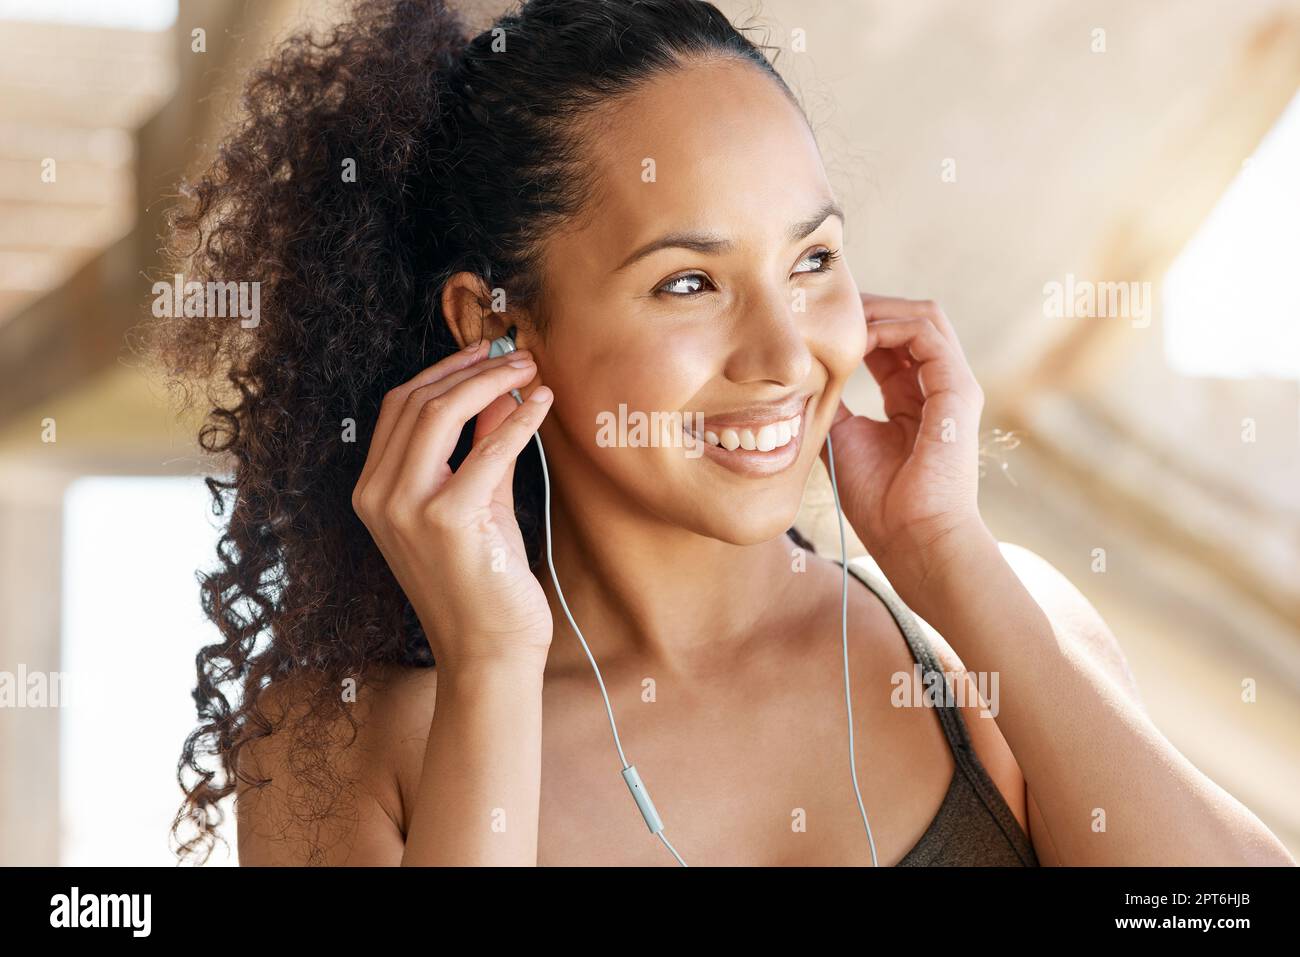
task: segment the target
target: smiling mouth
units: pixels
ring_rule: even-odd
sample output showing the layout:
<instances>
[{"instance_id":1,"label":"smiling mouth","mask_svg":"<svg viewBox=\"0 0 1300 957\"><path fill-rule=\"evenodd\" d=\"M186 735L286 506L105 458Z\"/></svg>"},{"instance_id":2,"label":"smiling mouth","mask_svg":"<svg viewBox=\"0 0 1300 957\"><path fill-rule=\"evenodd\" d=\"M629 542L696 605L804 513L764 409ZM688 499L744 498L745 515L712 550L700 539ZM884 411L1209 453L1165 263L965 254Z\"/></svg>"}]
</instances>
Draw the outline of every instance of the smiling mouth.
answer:
<instances>
[{"instance_id":1,"label":"smiling mouth","mask_svg":"<svg viewBox=\"0 0 1300 957\"><path fill-rule=\"evenodd\" d=\"M767 452L784 447L797 437L802 423L802 413L791 418L755 427L704 429L704 439L709 445L731 451L741 450Z\"/></svg>"},{"instance_id":2,"label":"smiling mouth","mask_svg":"<svg viewBox=\"0 0 1300 957\"><path fill-rule=\"evenodd\" d=\"M701 439L706 458L742 475L754 477L772 476L790 467L801 458L802 434L805 429L813 395L810 393L765 407L749 409L711 417L703 414L692 436L696 441Z\"/></svg>"}]
</instances>

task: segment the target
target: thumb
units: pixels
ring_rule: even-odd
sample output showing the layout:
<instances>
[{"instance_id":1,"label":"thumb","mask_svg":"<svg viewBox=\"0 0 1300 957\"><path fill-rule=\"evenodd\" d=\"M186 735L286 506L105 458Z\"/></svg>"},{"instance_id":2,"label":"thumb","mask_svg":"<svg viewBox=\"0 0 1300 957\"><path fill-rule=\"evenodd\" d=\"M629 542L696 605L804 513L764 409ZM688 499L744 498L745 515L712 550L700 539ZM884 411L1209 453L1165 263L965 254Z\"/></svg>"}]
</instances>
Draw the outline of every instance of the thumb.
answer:
<instances>
[{"instance_id":1,"label":"thumb","mask_svg":"<svg viewBox=\"0 0 1300 957\"><path fill-rule=\"evenodd\" d=\"M499 428L515 411L520 406L511 394L507 393L498 397L478 414L472 439L471 450L479 448L485 438ZM513 482L515 463L512 457L504 470L499 483L493 491L493 497L509 507L513 507Z\"/></svg>"},{"instance_id":2,"label":"thumb","mask_svg":"<svg viewBox=\"0 0 1300 957\"><path fill-rule=\"evenodd\" d=\"M842 399L839 402L830 427L832 431L838 424L846 419L853 417L853 413L846 406Z\"/></svg>"},{"instance_id":3,"label":"thumb","mask_svg":"<svg viewBox=\"0 0 1300 957\"><path fill-rule=\"evenodd\" d=\"M533 438L550 407L553 394L545 387L539 386L522 405L517 405L510 396L503 397L509 402L509 412L493 431L477 441L461 467L447 486L447 497L457 499L466 507L473 507L489 500L509 508L513 506L512 481L517 457Z\"/></svg>"},{"instance_id":4,"label":"thumb","mask_svg":"<svg viewBox=\"0 0 1300 957\"><path fill-rule=\"evenodd\" d=\"M477 415L472 441L472 446L477 447L483 438L496 429L514 410L518 405L512 395L505 393L494 400Z\"/></svg>"}]
</instances>

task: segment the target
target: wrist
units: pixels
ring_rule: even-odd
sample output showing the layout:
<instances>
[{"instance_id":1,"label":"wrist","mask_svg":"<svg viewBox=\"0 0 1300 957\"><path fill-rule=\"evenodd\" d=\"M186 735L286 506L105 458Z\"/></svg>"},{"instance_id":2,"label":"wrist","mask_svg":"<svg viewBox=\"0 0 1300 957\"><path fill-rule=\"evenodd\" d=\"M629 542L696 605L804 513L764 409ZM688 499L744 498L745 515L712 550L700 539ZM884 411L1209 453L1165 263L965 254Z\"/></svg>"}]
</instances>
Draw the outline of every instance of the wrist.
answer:
<instances>
[{"instance_id":1,"label":"wrist","mask_svg":"<svg viewBox=\"0 0 1300 957\"><path fill-rule=\"evenodd\" d=\"M947 602L956 596L954 590L966 585L978 574L1003 560L997 540L981 519L977 517L915 534L912 542L894 547L875 557L895 590L908 606L927 620L931 620L925 609L937 602Z\"/></svg>"},{"instance_id":2,"label":"wrist","mask_svg":"<svg viewBox=\"0 0 1300 957\"><path fill-rule=\"evenodd\" d=\"M492 631L480 621L462 621L419 614L420 623L440 674L453 672L480 675L493 672L524 674L533 671L539 674L544 670L551 644L550 632L537 627L505 634Z\"/></svg>"},{"instance_id":3,"label":"wrist","mask_svg":"<svg viewBox=\"0 0 1300 957\"><path fill-rule=\"evenodd\" d=\"M547 658L546 650L530 650L453 656L445 654L436 658L440 686L446 680L467 684L510 682L540 682L544 672Z\"/></svg>"}]
</instances>

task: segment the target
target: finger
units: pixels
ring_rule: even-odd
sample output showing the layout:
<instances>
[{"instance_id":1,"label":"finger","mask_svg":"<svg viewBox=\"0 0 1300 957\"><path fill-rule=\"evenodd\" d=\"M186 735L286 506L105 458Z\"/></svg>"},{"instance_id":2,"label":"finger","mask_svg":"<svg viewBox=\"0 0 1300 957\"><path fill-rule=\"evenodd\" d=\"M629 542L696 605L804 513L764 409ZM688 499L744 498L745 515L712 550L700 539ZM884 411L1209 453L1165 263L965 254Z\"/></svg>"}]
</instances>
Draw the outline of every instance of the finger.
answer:
<instances>
[{"instance_id":1,"label":"finger","mask_svg":"<svg viewBox=\"0 0 1300 957\"><path fill-rule=\"evenodd\" d=\"M844 468L843 463L857 460L861 463L873 460L875 456L872 452L873 447L884 438L882 432L890 424L862 416L857 416L840 400L828 433L828 438L840 427L839 436L834 438L835 446L841 457L840 469ZM828 472L830 467L828 447L829 442L824 442L818 453ZM842 423L854 421L856 426L840 428Z\"/></svg>"},{"instance_id":2,"label":"finger","mask_svg":"<svg viewBox=\"0 0 1300 957\"><path fill-rule=\"evenodd\" d=\"M884 384L881 390L883 410L887 420L908 419L919 423L925 402L915 365L901 369Z\"/></svg>"},{"instance_id":3,"label":"finger","mask_svg":"<svg viewBox=\"0 0 1300 957\"><path fill-rule=\"evenodd\" d=\"M483 340L444 358L423 370L411 379L389 391L384 397L372 435L367 457L358 484L368 480L381 462L389 442L392 429L400 417L410 393L416 389L443 376L465 368L479 361L486 351Z\"/></svg>"},{"instance_id":4,"label":"finger","mask_svg":"<svg viewBox=\"0 0 1300 957\"><path fill-rule=\"evenodd\" d=\"M932 320L957 352L964 355L955 327L945 312L937 302L927 300L922 303Z\"/></svg>"},{"instance_id":5,"label":"finger","mask_svg":"<svg viewBox=\"0 0 1300 957\"><path fill-rule=\"evenodd\" d=\"M512 474L518 456L537 431L552 405L553 393L548 387L539 385L522 404L517 406L500 424L475 445L460 467L447 482L437 500L442 508L467 511L489 502Z\"/></svg>"},{"instance_id":6,"label":"finger","mask_svg":"<svg viewBox=\"0 0 1300 957\"><path fill-rule=\"evenodd\" d=\"M475 422L475 428L472 440L473 445L477 445L482 438L489 434L517 408L519 404L512 395L506 394L493 401L481 412L477 416Z\"/></svg>"},{"instance_id":7,"label":"finger","mask_svg":"<svg viewBox=\"0 0 1300 957\"><path fill-rule=\"evenodd\" d=\"M834 413L833 419L828 431L833 431L835 427L845 420L853 417L853 413L848 408L841 398Z\"/></svg>"},{"instance_id":8,"label":"finger","mask_svg":"<svg viewBox=\"0 0 1300 957\"><path fill-rule=\"evenodd\" d=\"M466 423L495 400L510 390L523 388L536 374L536 367L530 362L522 366L505 365L487 369L423 403L415 413L403 460L393 487L393 497L410 505L424 501L450 478L448 462Z\"/></svg>"},{"instance_id":9,"label":"finger","mask_svg":"<svg viewBox=\"0 0 1300 957\"><path fill-rule=\"evenodd\" d=\"M426 370L420 375L392 391L386 399L388 410L396 409L396 419L388 426L379 446L372 449L354 494L354 499L360 498L375 505L391 501L399 479L413 428L425 403L438 389L438 384L451 380L459 381L486 368L495 368L503 363L498 359L483 361L477 360L459 369L449 365L454 370L441 377L431 376L431 370ZM431 488L444 479L446 470L434 469L430 474ZM400 408L395 406L396 396L406 395Z\"/></svg>"},{"instance_id":10,"label":"finger","mask_svg":"<svg viewBox=\"0 0 1300 957\"><path fill-rule=\"evenodd\" d=\"M907 354L917 362L917 378L923 398L927 399L939 393L951 391L965 398L973 399L977 388L973 376L960 353L956 351L929 317L869 321L869 347L906 349Z\"/></svg>"},{"instance_id":11,"label":"finger","mask_svg":"<svg viewBox=\"0 0 1300 957\"><path fill-rule=\"evenodd\" d=\"M866 355L865 363L880 387L886 418L890 420L901 417L919 422L921 409L924 399L917 377L916 364L906 349L875 348Z\"/></svg>"},{"instance_id":12,"label":"finger","mask_svg":"<svg viewBox=\"0 0 1300 957\"><path fill-rule=\"evenodd\" d=\"M919 387L916 382L915 364L905 349L884 348L871 343L870 333L868 339L869 346L864 358L864 363L880 389L884 400L884 410L887 417L892 419L897 415L909 415L919 419ZM864 310L869 326L878 320L867 307L868 300L873 304L885 298L863 293ZM893 315L886 308L883 315ZM889 300L893 302L905 302L902 300Z\"/></svg>"},{"instance_id":13,"label":"finger","mask_svg":"<svg viewBox=\"0 0 1300 957\"><path fill-rule=\"evenodd\" d=\"M865 315L869 323L874 319L900 319L923 318L930 319L952 346L960 352L961 348L954 326L937 303L931 300L913 300L904 298L879 296L861 293Z\"/></svg>"},{"instance_id":14,"label":"finger","mask_svg":"<svg viewBox=\"0 0 1300 957\"><path fill-rule=\"evenodd\" d=\"M883 389L888 385L895 375L912 369L913 365L905 353L896 349L874 348L865 355L864 362L875 381Z\"/></svg>"},{"instance_id":15,"label":"finger","mask_svg":"<svg viewBox=\"0 0 1300 957\"><path fill-rule=\"evenodd\" d=\"M476 417L471 449L476 448L520 407L513 395L507 394L496 399ZM512 458L508 468L494 492L494 498L509 510L513 510L513 483L516 459Z\"/></svg>"},{"instance_id":16,"label":"finger","mask_svg":"<svg viewBox=\"0 0 1300 957\"><path fill-rule=\"evenodd\" d=\"M420 411L427 402L444 394L470 378L500 367L533 362L531 353L523 350L507 355L481 361L421 385L409 392L401 416L390 432L389 441L392 451L393 465L399 467L405 456L411 433ZM381 469L386 468L381 461Z\"/></svg>"},{"instance_id":17,"label":"finger","mask_svg":"<svg viewBox=\"0 0 1300 957\"><path fill-rule=\"evenodd\" d=\"M835 431L836 427L845 421L854 418L854 414L848 408L841 397L838 403L828 430L828 436ZM824 464L827 464L826 444L824 441L819 452L819 454Z\"/></svg>"},{"instance_id":18,"label":"finger","mask_svg":"<svg viewBox=\"0 0 1300 957\"><path fill-rule=\"evenodd\" d=\"M975 440L982 394L961 357L928 318L876 322L870 326L882 347L907 348L907 353L917 359L916 379L922 398L919 407L909 406L906 391L897 389L893 404L898 410L889 416L900 415L917 430L917 435L931 441L947 443L951 440L947 432L949 426L975 418L974 426L959 429L959 440L965 447Z\"/></svg>"}]
</instances>

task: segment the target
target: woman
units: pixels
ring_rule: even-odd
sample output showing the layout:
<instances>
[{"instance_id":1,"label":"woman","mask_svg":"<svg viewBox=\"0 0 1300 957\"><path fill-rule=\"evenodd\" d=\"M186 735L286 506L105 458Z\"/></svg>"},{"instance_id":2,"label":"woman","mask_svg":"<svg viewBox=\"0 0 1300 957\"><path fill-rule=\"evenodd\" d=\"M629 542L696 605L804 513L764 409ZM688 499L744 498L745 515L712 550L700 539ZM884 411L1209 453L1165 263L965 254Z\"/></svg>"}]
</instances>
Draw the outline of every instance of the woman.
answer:
<instances>
[{"instance_id":1,"label":"woman","mask_svg":"<svg viewBox=\"0 0 1300 957\"><path fill-rule=\"evenodd\" d=\"M1113 637L1084 598L1046 561L992 537L976 509L980 393L949 321L935 304L860 293L842 258L845 225L803 113L764 55L707 2L534 0L472 39L440 0L368 0L325 43L296 38L250 82L246 118L173 222L191 277L261 282L263 321L251 331L221 320L174 328L167 353L181 374L229 370L203 441L235 462L233 479L212 485L229 518L219 569L204 580L205 608L224 636L200 657L200 724L182 756L184 853L202 856L214 841L215 803L236 790L242 864L675 864L632 808L587 655L569 627L543 561L541 464L531 437L540 429L553 485L551 548L566 601L601 669L621 736L684 859L697 864L968 864L1290 863L1263 824L1180 755L1146 718ZM876 562L847 595L856 777L873 836L869 842L848 769L840 637L843 570L786 534L830 436L844 513ZM971 690L975 674L997 675L1000 702L901 706L897 691L915 667ZM627 411L704 416L683 442L608 441L597 425ZM863 360L884 391L888 423L853 416L838 399ZM518 352L487 359L487 343L513 329Z\"/></svg>"}]
</instances>

